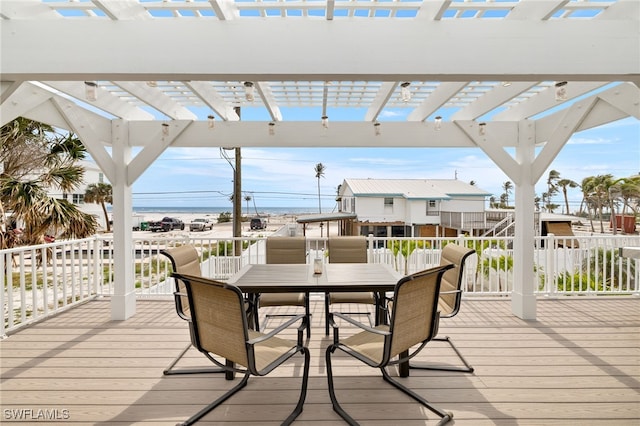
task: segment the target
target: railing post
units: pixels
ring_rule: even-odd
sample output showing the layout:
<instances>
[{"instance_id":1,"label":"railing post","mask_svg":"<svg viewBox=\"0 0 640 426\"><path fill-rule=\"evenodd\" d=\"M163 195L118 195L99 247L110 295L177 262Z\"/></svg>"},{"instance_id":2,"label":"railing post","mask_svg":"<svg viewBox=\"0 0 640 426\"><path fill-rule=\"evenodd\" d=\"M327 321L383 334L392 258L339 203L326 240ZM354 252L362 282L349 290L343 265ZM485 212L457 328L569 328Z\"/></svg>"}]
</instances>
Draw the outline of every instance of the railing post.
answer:
<instances>
[{"instance_id":1,"label":"railing post","mask_svg":"<svg viewBox=\"0 0 640 426\"><path fill-rule=\"evenodd\" d=\"M100 260L101 258L101 254L102 240L97 236L95 236L93 242L93 254L92 258L94 267L93 268L93 278L92 276L93 293L98 296L102 296L102 294L98 294L99 282L101 278L101 264Z\"/></svg>"},{"instance_id":2,"label":"railing post","mask_svg":"<svg viewBox=\"0 0 640 426\"><path fill-rule=\"evenodd\" d=\"M545 242L545 255L546 253L545 261L547 272L546 271L547 276L546 280L547 286L547 292L546 296L550 298L557 298L557 285L555 281L556 270L555 259L555 252L556 242L554 233L549 233Z\"/></svg>"}]
</instances>

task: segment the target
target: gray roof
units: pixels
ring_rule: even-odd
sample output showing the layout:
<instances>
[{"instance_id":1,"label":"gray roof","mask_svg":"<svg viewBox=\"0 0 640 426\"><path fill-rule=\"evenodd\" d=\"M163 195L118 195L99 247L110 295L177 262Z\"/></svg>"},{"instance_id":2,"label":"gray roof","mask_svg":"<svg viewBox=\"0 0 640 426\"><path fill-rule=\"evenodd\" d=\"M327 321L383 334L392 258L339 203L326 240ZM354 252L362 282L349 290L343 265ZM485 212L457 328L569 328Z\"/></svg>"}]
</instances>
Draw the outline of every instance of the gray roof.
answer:
<instances>
[{"instance_id":1,"label":"gray roof","mask_svg":"<svg viewBox=\"0 0 640 426\"><path fill-rule=\"evenodd\" d=\"M478 187L456 179L345 179L343 190L348 186L356 196L377 196L400 197L411 199L449 199L455 196L471 196L486 197L492 194Z\"/></svg>"}]
</instances>

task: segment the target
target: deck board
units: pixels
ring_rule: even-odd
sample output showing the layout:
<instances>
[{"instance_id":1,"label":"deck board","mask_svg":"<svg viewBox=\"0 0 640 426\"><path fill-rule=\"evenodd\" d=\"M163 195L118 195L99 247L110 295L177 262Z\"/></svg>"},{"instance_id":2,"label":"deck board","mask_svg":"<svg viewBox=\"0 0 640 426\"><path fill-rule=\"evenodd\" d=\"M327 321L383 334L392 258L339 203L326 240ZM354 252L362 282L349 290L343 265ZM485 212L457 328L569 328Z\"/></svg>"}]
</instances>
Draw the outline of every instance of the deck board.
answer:
<instances>
[{"instance_id":1,"label":"deck board","mask_svg":"<svg viewBox=\"0 0 640 426\"><path fill-rule=\"evenodd\" d=\"M455 425L564 425L578 422L584 425L637 425L640 419L640 305L635 298L582 298L540 300L537 321L522 321L511 314L508 298L488 300L464 300L460 315L441 321L440 335L449 335L476 370L473 374L411 370L411 377L401 380L441 408L454 413ZM61 424L62 420L11 421L6 410L68 410L70 418L62 423L78 425L171 425L192 415L231 385L219 374L179 376L162 376L162 371L189 342L187 325L176 316L171 300L139 301L136 315L127 321L111 321L109 300L93 301L21 330L0 342L0 407L3 424ZM365 426L434 424L434 416L385 383L378 372L346 356L334 356L337 393L346 410ZM251 379L247 387L201 421L202 425L277 425L288 415L299 392L301 360L298 356L266 377ZM331 408L327 390L324 350L332 339L324 336L322 302L316 299L313 308L313 331L309 345L312 355L309 389L304 411L295 425L331 426L344 424ZM457 359L447 344L433 341L415 361L458 364ZM180 363L180 367L210 366L202 355L191 349Z\"/></svg>"}]
</instances>

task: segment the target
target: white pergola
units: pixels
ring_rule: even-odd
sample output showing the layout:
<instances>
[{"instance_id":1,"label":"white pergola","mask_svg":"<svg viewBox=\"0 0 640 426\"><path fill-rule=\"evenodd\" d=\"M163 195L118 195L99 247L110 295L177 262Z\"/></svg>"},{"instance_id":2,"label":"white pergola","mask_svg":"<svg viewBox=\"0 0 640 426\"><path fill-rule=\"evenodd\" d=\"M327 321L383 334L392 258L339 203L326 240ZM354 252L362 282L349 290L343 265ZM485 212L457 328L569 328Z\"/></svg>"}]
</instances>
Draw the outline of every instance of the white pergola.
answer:
<instances>
[{"instance_id":1,"label":"white pergola","mask_svg":"<svg viewBox=\"0 0 640 426\"><path fill-rule=\"evenodd\" d=\"M536 319L533 256L534 186L573 133L631 116L640 120L640 0L471 0L378 0L190 0L156 1L134 0L0 0L1 71L1 125L22 116L76 132L113 186L115 285L111 318L122 321L135 314L131 227L132 183L169 147L480 147L515 185L515 221L513 314L523 319ZM359 121L335 121L323 128L320 118L296 122L282 112L299 110L320 107L324 116L334 107L364 111ZM264 108L264 121L240 120L235 108L246 106ZM381 112L391 109L407 110L407 121L384 122ZM246 100L245 87L248 81L254 88L254 101ZM87 94L87 83L95 88L96 97ZM403 96L403 85L408 87L411 97ZM216 117L212 128L208 116Z\"/></svg>"}]
</instances>

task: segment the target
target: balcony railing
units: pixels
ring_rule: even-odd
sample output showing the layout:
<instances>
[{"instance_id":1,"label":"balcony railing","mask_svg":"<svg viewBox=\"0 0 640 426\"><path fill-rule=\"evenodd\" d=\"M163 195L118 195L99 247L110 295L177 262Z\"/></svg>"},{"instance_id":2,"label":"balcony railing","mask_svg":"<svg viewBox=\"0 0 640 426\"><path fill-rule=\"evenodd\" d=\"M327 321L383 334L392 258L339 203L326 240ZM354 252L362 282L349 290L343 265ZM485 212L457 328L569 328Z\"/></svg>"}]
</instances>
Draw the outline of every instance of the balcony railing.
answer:
<instances>
[{"instance_id":1,"label":"balcony railing","mask_svg":"<svg viewBox=\"0 0 640 426\"><path fill-rule=\"evenodd\" d=\"M54 313L94 298L114 294L113 240L109 237L98 236L91 238L0 250L0 266L6 272L0 276L3 290L0 294L3 310L2 335ZM560 238L551 235L535 239L533 278L538 295L639 295L640 260L619 257L619 247L640 246L640 237L636 235L607 235ZM406 238L372 237L368 238L368 262L390 264L404 275L439 264L441 248L448 243L455 242L475 249L478 254L468 259L464 288L467 296L508 296L513 288L513 237ZM265 262L265 238L158 237L134 238L133 263L133 282L139 298L166 297L172 294L170 262L159 253L161 249L184 244L194 244L200 252L203 275L222 280L227 279L245 265ZM308 261L318 257L326 259L326 238L307 237ZM241 256L234 256L237 244L242 245Z\"/></svg>"}]
</instances>

